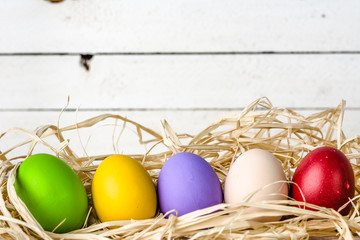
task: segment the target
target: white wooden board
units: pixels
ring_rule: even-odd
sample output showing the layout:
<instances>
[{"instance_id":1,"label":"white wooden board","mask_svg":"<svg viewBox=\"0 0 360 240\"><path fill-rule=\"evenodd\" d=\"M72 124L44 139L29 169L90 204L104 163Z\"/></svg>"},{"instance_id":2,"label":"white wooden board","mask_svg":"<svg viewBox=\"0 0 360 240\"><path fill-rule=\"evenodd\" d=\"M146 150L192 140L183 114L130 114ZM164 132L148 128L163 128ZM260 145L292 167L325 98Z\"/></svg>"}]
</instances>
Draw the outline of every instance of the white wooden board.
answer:
<instances>
[{"instance_id":1,"label":"white wooden board","mask_svg":"<svg viewBox=\"0 0 360 240\"><path fill-rule=\"evenodd\" d=\"M295 0L291 1L283 0L254 0L250 1L226 0L209 1L205 0L191 1L185 0L169 1L163 0L147 1L141 0L127 1L109 0L105 1L99 0L67 0L61 3L55 4L42 0L2 0L0 11L0 53L27 53L31 52L40 53L48 52L53 53L103 52L107 53L122 52L181 52L284 51L360 51L360 2L356 0L341 1L333 0L325 1Z\"/></svg>"},{"instance_id":2,"label":"white wooden board","mask_svg":"<svg viewBox=\"0 0 360 240\"><path fill-rule=\"evenodd\" d=\"M341 2L336 0L322 1L298 0L261 0L171 1L66 0L57 4L42 0L2 0L0 11L0 132L16 126L32 130L41 124L55 123L60 109L65 106L68 95L71 99L69 108L87 110L79 113L92 116L105 112L124 113L135 120L156 128L162 118L168 119L175 130L181 132L198 131L219 114L229 110L238 111L259 97L268 96L275 106L291 108L305 113L336 106L343 98L348 102L344 122L344 130L348 137L360 134L360 40L360 1L352 0ZM113 149L108 142L96 141L89 149L95 153L109 152ZM96 54L90 62L90 72L80 65L80 55L86 53ZM0 152L5 150L18 140L16 133L15 138L7 137L0 140ZM138 152L137 139L125 144L124 152ZM108 134L100 130L97 139L108 139ZM66 121L75 121L68 111L62 119ZM75 147L81 152L81 148L78 143Z\"/></svg>"},{"instance_id":3,"label":"white wooden board","mask_svg":"<svg viewBox=\"0 0 360 240\"><path fill-rule=\"evenodd\" d=\"M276 107L288 107L306 116L338 105L343 98L347 103L342 129L348 139L360 134L360 0L339 1L283 0L199 0L195 1L183 0L170 1L162 0L68 0L55 4L45 0L2 0L0 10L0 134L11 130L0 138L0 153L29 138L26 134L15 131L14 126L33 132L39 126L50 124L57 125L60 111L70 95L69 111L64 112L59 122L60 128L105 113L112 113L127 117L160 133L160 121L165 118L177 133L195 134L202 130L215 118L229 112L236 113L259 97L267 96ZM143 154L149 149L140 144L134 128L129 123L116 143L123 123L109 120L90 128L63 134L78 157L115 153L132 154ZM93 54L89 72L80 64L80 54ZM17 157L28 153L29 144L7 154L7 158ZM33 152L50 152L45 147L38 145ZM49 142L56 147L57 140L49 137ZM74 110L79 107L80 111L76 114Z\"/></svg>"},{"instance_id":4,"label":"white wooden board","mask_svg":"<svg viewBox=\"0 0 360 240\"><path fill-rule=\"evenodd\" d=\"M313 108L335 106L344 98L347 102L347 107L360 109L360 55L256 55L174 56L165 56L95 56L90 63L91 67L89 73L79 65L80 58L76 56L0 57L0 109L7 109L61 109L66 103L68 95L71 99L70 108L99 109L171 109L241 109L259 97L266 96L278 107L302 108Z\"/></svg>"}]
</instances>

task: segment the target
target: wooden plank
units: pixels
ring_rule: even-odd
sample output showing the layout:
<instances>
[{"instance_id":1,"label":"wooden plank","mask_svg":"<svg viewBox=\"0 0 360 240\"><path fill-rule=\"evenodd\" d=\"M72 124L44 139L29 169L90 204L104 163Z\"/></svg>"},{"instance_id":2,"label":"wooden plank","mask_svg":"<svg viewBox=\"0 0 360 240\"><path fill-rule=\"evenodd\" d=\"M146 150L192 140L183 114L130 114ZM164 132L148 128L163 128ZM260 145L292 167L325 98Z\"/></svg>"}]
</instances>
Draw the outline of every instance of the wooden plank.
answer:
<instances>
[{"instance_id":1,"label":"wooden plank","mask_svg":"<svg viewBox=\"0 0 360 240\"><path fill-rule=\"evenodd\" d=\"M161 134L161 120L166 119L175 132L180 133L184 133L195 134L206 128L210 122L222 115L228 113L237 113L238 111L217 110L219 111L121 111L111 112L126 117L143 125ZM72 131L65 134L65 138L70 140L70 145L78 156L86 156L81 144L86 145L86 153L90 155L108 154L115 153L113 146L113 135L115 120L107 120L90 129L86 129L79 132ZM0 134L11 128L19 127L33 132L37 127L50 124L57 125L59 112L0 112ZM129 123L122 134L118 146L118 153L131 154L145 153L146 149L140 144L136 133L136 129ZM359 122L360 114L360 110L346 110L343 125L343 131L348 138L360 135L360 127ZM60 120L60 127L64 127L101 114L110 112L106 111L79 112L77 115L75 112L64 112ZM5 151L28 138L26 134L13 132L0 139L0 151ZM16 150L8 155L9 158L21 155L26 153L29 146ZM321 110L299 110L298 113L307 116ZM39 145L34 152L47 152L47 149ZM119 121L115 132L119 133L122 127L122 122ZM48 140L53 146L57 146L57 142L54 137ZM146 140L150 136L144 136ZM118 135L115 135L116 140ZM81 141L79 140L80 135Z\"/></svg>"},{"instance_id":2,"label":"wooden plank","mask_svg":"<svg viewBox=\"0 0 360 240\"><path fill-rule=\"evenodd\" d=\"M359 87L360 81L360 55L222 55L200 56L196 55L186 56L96 56L91 60L89 73L81 66L79 56L46 56L0 57L0 109L54 108L59 109L66 105L67 95L71 97L70 108L80 108L159 109L234 109L238 109L246 106L259 97L266 96L277 106L281 107L310 108L337 106L343 98L347 101L347 106L351 108L360 108L360 100Z\"/></svg>"},{"instance_id":3,"label":"wooden plank","mask_svg":"<svg viewBox=\"0 0 360 240\"><path fill-rule=\"evenodd\" d=\"M3 0L0 10L0 53L49 52L166 52L265 51L360 51L360 2L356 0L341 2L335 0L325 1L280 0L270 1L264 0L242 1L232 0L202 1L193 1L181 0L169 2L165 0L149 1L143 0L127 1L107 0L67 1L57 4L52 4L47 1L9 0Z\"/></svg>"}]
</instances>

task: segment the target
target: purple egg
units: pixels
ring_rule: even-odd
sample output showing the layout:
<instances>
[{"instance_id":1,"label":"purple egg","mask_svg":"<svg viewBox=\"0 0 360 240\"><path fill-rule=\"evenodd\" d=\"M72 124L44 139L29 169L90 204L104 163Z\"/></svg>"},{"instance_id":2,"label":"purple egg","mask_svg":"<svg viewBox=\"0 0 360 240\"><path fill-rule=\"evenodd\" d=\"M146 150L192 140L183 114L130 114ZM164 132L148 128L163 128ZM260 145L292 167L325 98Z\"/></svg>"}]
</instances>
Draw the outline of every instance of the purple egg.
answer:
<instances>
[{"instance_id":1,"label":"purple egg","mask_svg":"<svg viewBox=\"0 0 360 240\"><path fill-rule=\"evenodd\" d=\"M161 212L165 214L167 212L174 209L177 210L179 216L196 210L205 208L222 203L223 199L222 189L219 179L214 170L208 162L199 156L195 154L187 152L181 152L183 153L178 153L169 158L161 169L158 180L158 191L159 203Z\"/></svg>"}]
</instances>

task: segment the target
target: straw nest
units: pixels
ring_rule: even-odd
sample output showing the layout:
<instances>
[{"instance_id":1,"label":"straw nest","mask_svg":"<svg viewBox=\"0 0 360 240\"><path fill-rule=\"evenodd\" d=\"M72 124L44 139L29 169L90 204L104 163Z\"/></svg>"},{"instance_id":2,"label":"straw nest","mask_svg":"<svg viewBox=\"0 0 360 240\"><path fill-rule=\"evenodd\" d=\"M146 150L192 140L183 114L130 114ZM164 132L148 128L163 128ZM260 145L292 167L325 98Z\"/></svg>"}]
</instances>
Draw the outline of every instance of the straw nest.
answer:
<instances>
[{"instance_id":1,"label":"straw nest","mask_svg":"<svg viewBox=\"0 0 360 240\"><path fill-rule=\"evenodd\" d=\"M0 239L7 239L172 239L176 238L185 239L306 239L310 237L323 236L351 239L360 234L359 197L360 152L359 137L346 139L341 128L345 105L343 100L336 109L330 109L305 117L289 109L275 108L267 98L260 98L239 113L220 117L196 135L175 133L166 121L162 121L161 134L155 131L119 115L105 114L65 127L51 125L43 126L32 132L17 128L11 129L1 135L2 139L8 132L23 132L29 139L0 153L1 165L0 179L1 183L0 212ZM338 148L351 160L356 179L356 196L348 203L353 205L349 216L341 216L338 212L331 209L313 206L318 212L295 207L299 204L291 200L255 202L257 203L244 202L230 208L225 203L178 217L172 215L167 219L160 212L153 219L122 221L100 223L92 207L90 187L93 175L96 168L94 161L102 161L107 155L78 157L71 148L68 140L64 138L64 133L81 129L90 129L109 119L115 119L116 123L121 122L135 127L140 143L150 146L145 154L130 155L141 162L156 182L160 170L166 159L176 152L187 151L197 154L209 161L223 184L231 163L243 152L253 148L266 149L275 155L281 162L287 178L291 180L293 172L301 159L310 151L319 146L325 145ZM18 166L15 162L24 159L33 152L35 146L40 144L45 146L71 166L78 173L88 192L90 206L88 218L83 228L66 234L60 234L44 231L17 196L13 186L15 173ZM268 210L260 215L282 215L281 221L264 223L251 221L260 213L243 213L244 209L254 206ZM28 151L17 157L8 157L11 152L23 146L28 146ZM51 145L47 140L49 136L54 136L58 139L56 145ZM160 145L164 151L155 151ZM144 135L150 136L149 140L144 140Z\"/></svg>"}]
</instances>

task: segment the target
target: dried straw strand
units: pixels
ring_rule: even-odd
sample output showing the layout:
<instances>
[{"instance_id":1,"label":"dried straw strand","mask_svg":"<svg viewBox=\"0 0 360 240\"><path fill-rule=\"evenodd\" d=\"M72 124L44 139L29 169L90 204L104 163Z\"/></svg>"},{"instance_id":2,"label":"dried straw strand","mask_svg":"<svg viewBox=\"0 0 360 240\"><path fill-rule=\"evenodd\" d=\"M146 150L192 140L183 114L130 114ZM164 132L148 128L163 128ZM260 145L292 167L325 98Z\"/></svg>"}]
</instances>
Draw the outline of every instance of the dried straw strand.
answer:
<instances>
[{"instance_id":1,"label":"dried straw strand","mask_svg":"<svg viewBox=\"0 0 360 240\"><path fill-rule=\"evenodd\" d=\"M111 114L104 114L64 127L49 125L42 126L33 132L18 128L10 129L0 135L0 140L10 132L20 132L29 138L0 153L0 186L1 190L0 205L0 239L176 239L307 239L311 237L324 236L351 239L360 235L359 196L360 160L360 136L347 139L341 129L345 108L344 100L335 108L325 110L306 117L290 109L275 108L267 98L259 98L239 113L222 115L197 134L176 133L165 119L162 123L162 128L160 133L119 115ZM117 144L123 132L129 127L135 127L140 144L147 146L145 154L130 155L140 162L150 173L156 184L159 171L168 157L177 152L186 151L196 153L208 160L215 170L223 184L230 166L239 155L252 148L260 148L270 151L279 159L289 180L300 161L308 152L319 146L325 145L339 148L351 160L356 179L356 196L348 203L353 205L353 209L348 216L342 216L334 210L297 202L292 200L252 202L245 202L234 205L221 204L205 209L200 210L178 217L171 215L167 218L161 214L157 214L154 218L141 220L118 221L102 223L97 219L94 209L90 208L86 227L69 233L61 234L44 231L17 196L13 186L17 167L15 160L24 159L33 152L36 145L41 144L65 161L77 172L87 189L89 196L92 177L97 167L93 161L100 161L112 154L104 155L79 157L64 137L64 133L92 128L113 119L113 128L114 132L112 136L114 153L118 152ZM260 223L251 220L260 216L283 216L281 221ZM28 151L16 157L9 157L10 153L23 146L28 146ZM262 208L265 212L257 213L247 213L243 210L251 207ZM58 141L55 147L46 140L48 136L55 136ZM308 206L318 211L312 211L297 206ZM164 151L154 152L160 146L164 147ZM144 140L145 133L151 139ZM122 123L122 127L118 130L117 126Z\"/></svg>"}]
</instances>

